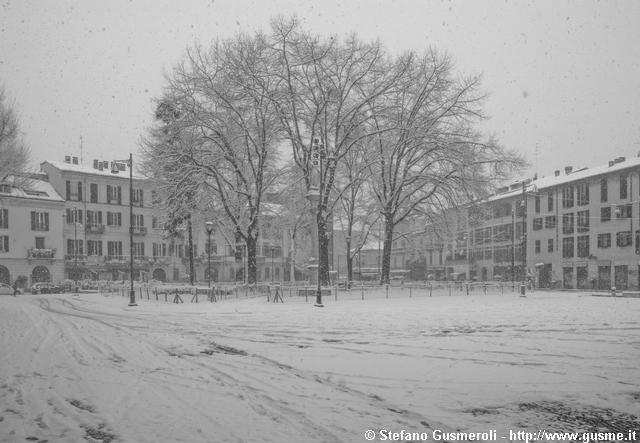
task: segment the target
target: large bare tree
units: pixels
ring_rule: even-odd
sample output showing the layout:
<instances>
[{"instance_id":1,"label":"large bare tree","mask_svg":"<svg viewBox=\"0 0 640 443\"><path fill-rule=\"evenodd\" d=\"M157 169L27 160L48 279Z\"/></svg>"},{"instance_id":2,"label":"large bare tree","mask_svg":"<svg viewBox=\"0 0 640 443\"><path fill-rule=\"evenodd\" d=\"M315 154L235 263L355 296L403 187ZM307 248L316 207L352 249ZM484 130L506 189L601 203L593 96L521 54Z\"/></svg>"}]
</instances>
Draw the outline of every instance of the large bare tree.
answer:
<instances>
[{"instance_id":1,"label":"large bare tree","mask_svg":"<svg viewBox=\"0 0 640 443\"><path fill-rule=\"evenodd\" d=\"M371 125L364 124L372 118L372 113L379 112L376 99L394 88L398 77L397 65L390 65L379 42L365 43L353 35L341 41L334 37L322 39L301 29L296 19L281 19L273 20L271 44L276 56L275 64L278 89L276 94L272 95L285 136L291 147L293 160L302 173L307 191L318 196L315 209L318 242L319 278L322 284L329 283L328 233L329 219L341 193L336 188L336 168L355 144L380 130ZM322 147L318 164L314 164L313 139L319 139Z\"/></svg>"},{"instance_id":2,"label":"large bare tree","mask_svg":"<svg viewBox=\"0 0 640 443\"><path fill-rule=\"evenodd\" d=\"M4 182L10 178L14 179L27 169L30 157L30 153L22 137L18 118L12 106L8 101L4 88L0 84L0 182Z\"/></svg>"},{"instance_id":3,"label":"large bare tree","mask_svg":"<svg viewBox=\"0 0 640 443\"><path fill-rule=\"evenodd\" d=\"M374 152L377 160L372 167L372 189L375 194L384 223L381 283L389 283L391 249L396 226L411 216L422 212L427 218L436 217L444 209L476 198L487 192L499 180L505 178L505 174L522 165L522 160L518 155L501 147L493 138L484 136L476 127L484 117L481 107L483 98L478 77L460 78L454 76L453 66L449 58L431 50L422 55L408 53L398 60L403 65L403 76L399 79L396 91L381 98L387 102L384 113L372 111L373 118L366 124L372 124L376 131Z\"/></svg>"},{"instance_id":4,"label":"large bare tree","mask_svg":"<svg viewBox=\"0 0 640 443\"><path fill-rule=\"evenodd\" d=\"M240 35L235 38L217 42L208 49L196 46L188 50L185 61L177 66L167 78L167 87L160 103L168 103L172 117L163 129L172 134L172 142L168 143L152 131L144 142L146 163L156 176L170 185L169 195L178 199L192 186L194 194L207 198L206 209L222 213L235 232L236 248L246 248L247 257L248 283L256 281L256 251L259 232L259 219L263 194L275 179L275 162L277 158L278 122L272 101L266 95L275 88L269 84L270 79L259 74L268 70L270 48L262 35L256 34L252 37Z\"/></svg>"}]
</instances>

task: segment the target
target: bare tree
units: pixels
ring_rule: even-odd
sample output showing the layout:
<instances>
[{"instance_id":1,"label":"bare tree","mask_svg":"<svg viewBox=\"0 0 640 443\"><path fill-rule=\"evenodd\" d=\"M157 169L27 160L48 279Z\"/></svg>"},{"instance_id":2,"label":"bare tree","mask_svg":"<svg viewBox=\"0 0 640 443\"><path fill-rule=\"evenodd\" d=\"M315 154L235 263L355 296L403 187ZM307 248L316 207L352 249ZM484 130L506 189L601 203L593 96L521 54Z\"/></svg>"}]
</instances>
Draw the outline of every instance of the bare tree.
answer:
<instances>
[{"instance_id":1,"label":"bare tree","mask_svg":"<svg viewBox=\"0 0 640 443\"><path fill-rule=\"evenodd\" d=\"M411 215L421 212L428 217L437 217L444 209L473 199L486 192L509 171L523 163L518 155L501 147L494 139L485 137L476 128L476 123L484 117L481 108L483 95L478 92L480 78L454 79L452 61L432 50L421 56L410 53L397 60L403 67L403 74L396 92L381 98L387 101L386 113L372 112L373 118L370 122L374 125L376 162L372 169L372 189L376 196L384 223L384 241L380 282L389 283L391 249L395 227Z\"/></svg>"},{"instance_id":2,"label":"bare tree","mask_svg":"<svg viewBox=\"0 0 640 443\"><path fill-rule=\"evenodd\" d=\"M273 21L271 44L276 54L275 66L278 70L274 74L278 81L278 92L271 96L275 103L285 136L292 149L293 160L302 173L307 191L311 195L317 195L314 209L318 240L319 277L322 284L329 283L327 222L338 200L338 193L335 188L336 168L342 161L347 152L359 141L379 131L372 125L364 125L376 111L376 99L395 87L399 72L390 68L379 42L365 43L353 35L340 42L337 38L322 39L300 29L297 19L286 20L281 18ZM313 150L313 139L320 139L322 147L316 160Z\"/></svg>"},{"instance_id":3,"label":"bare tree","mask_svg":"<svg viewBox=\"0 0 640 443\"><path fill-rule=\"evenodd\" d=\"M30 153L22 138L19 122L14 110L8 100L4 88L0 86L0 183L12 178L15 180L17 176L26 171L30 157Z\"/></svg>"},{"instance_id":4,"label":"bare tree","mask_svg":"<svg viewBox=\"0 0 640 443\"><path fill-rule=\"evenodd\" d=\"M171 185L169 194L178 199L189 187L199 196L207 199L207 207L223 214L235 231L236 248L247 246L248 282L253 283L256 279L256 252L262 196L276 177L274 168L277 157L278 127L272 102L266 95L274 88L261 73L268 71L269 49L263 36L257 34L252 37L242 36L215 43L208 51L198 46L188 50L185 62L178 65L167 79L168 84L161 102L169 103L173 117L168 130L174 137L171 143L166 143L152 131L144 142L146 163L155 175Z\"/></svg>"}]
</instances>

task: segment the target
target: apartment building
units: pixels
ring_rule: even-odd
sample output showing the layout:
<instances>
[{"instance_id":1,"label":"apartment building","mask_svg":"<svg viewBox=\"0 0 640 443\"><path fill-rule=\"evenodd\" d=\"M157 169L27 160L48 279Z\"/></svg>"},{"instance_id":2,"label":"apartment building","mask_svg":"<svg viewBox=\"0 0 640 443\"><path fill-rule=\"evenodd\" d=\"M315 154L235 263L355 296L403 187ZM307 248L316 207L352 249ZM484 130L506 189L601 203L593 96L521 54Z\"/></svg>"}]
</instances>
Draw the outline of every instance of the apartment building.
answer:
<instances>
[{"instance_id":1,"label":"apartment building","mask_svg":"<svg viewBox=\"0 0 640 443\"><path fill-rule=\"evenodd\" d=\"M524 180L500 189L489 199L448 212L446 226L429 226L432 233L427 240L427 262L434 277L451 279L468 278L479 280L500 279L507 280L529 278L539 287L590 288L608 289L612 286L624 289L637 289L640 285L640 158L619 157L601 166L576 170L570 167L555 171L553 176Z\"/></svg>"},{"instance_id":2,"label":"apartment building","mask_svg":"<svg viewBox=\"0 0 640 443\"><path fill-rule=\"evenodd\" d=\"M81 164L77 158L67 156L64 162L48 161L40 163L41 171L47 175L50 184L64 199L63 215L64 225L62 232L64 255L64 277L74 280L86 279L99 280L128 280L130 263L129 216L130 177L127 162L114 162L94 160L88 165ZM173 239L168 239L159 221L160 215L154 205L155 192L151 181L134 174L132 198L133 208L132 224L133 237L134 279L170 281L179 281L184 275L184 267L179 256L180 251L184 254L184 244Z\"/></svg>"},{"instance_id":3,"label":"apartment building","mask_svg":"<svg viewBox=\"0 0 640 443\"><path fill-rule=\"evenodd\" d=\"M18 280L23 288L37 282L57 281L62 280L64 271L64 256L62 240L62 218L64 201L51 185L40 177L35 176L27 179L0 183L0 282L10 284Z\"/></svg>"}]
</instances>

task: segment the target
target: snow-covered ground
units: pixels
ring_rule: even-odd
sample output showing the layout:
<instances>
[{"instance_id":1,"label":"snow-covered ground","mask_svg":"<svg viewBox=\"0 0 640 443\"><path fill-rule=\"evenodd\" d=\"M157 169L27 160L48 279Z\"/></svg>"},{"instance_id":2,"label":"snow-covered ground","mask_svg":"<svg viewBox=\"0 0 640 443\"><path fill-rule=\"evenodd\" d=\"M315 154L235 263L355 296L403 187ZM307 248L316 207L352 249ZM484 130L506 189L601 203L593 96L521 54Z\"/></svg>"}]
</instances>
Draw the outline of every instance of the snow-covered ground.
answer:
<instances>
[{"instance_id":1,"label":"snow-covered ground","mask_svg":"<svg viewBox=\"0 0 640 443\"><path fill-rule=\"evenodd\" d=\"M174 304L142 299L137 307L127 307L128 298L95 294L0 297L0 441L249 442L363 442L365 430L427 432L431 440L433 430L483 432L496 428L499 441L512 431L541 429L574 432L600 429L625 431L640 429L640 299L597 297L586 294L535 292L524 298L507 291L502 295L426 293L392 289L389 297L353 291L350 296L325 297L325 308L316 308L303 297L285 297L285 304L267 303L264 298L222 300L218 303Z\"/></svg>"}]
</instances>

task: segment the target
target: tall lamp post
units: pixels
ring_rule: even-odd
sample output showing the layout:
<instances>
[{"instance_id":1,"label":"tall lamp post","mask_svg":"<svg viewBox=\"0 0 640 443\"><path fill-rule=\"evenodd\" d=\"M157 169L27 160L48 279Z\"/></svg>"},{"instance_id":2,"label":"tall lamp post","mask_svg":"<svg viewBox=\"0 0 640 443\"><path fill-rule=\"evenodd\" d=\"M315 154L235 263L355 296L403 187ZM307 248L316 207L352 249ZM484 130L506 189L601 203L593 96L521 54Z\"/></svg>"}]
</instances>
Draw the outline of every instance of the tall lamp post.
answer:
<instances>
[{"instance_id":1,"label":"tall lamp post","mask_svg":"<svg viewBox=\"0 0 640 443\"><path fill-rule=\"evenodd\" d=\"M350 234L345 236L346 244L346 248L347 252L346 259L347 268L346 289L350 289L351 284L350 279L351 279L350 266L349 266L351 262L351 269L352 267L352 263L350 260L351 238ZM338 253L338 273L340 272L339 255Z\"/></svg>"},{"instance_id":2,"label":"tall lamp post","mask_svg":"<svg viewBox=\"0 0 640 443\"><path fill-rule=\"evenodd\" d=\"M74 295L78 295L78 256L77 252L78 248L77 235L77 225L78 221L77 216L78 212L77 207L73 207L73 211L74 233L74 283L75 281Z\"/></svg>"},{"instance_id":3,"label":"tall lamp post","mask_svg":"<svg viewBox=\"0 0 640 443\"><path fill-rule=\"evenodd\" d=\"M133 224L133 175L132 177L133 166L132 153L130 153L128 160L116 160L112 162L112 168L111 172L115 174L119 174L119 169L116 167L118 162L122 163L123 162L127 164L129 169L129 211L130 213L129 222L130 258L130 295L129 306L137 306L135 299L135 293L133 281L134 261L133 256L134 252L133 233L134 229Z\"/></svg>"},{"instance_id":4,"label":"tall lamp post","mask_svg":"<svg viewBox=\"0 0 640 443\"><path fill-rule=\"evenodd\" d=\"M208 220L205 224L206 229L208 237L207 249L208 255L208 266L207 270L208 280L208 287L211 287L211 236L213 229L213 222L209 221Z\"/></svg>"}]
</instances>

